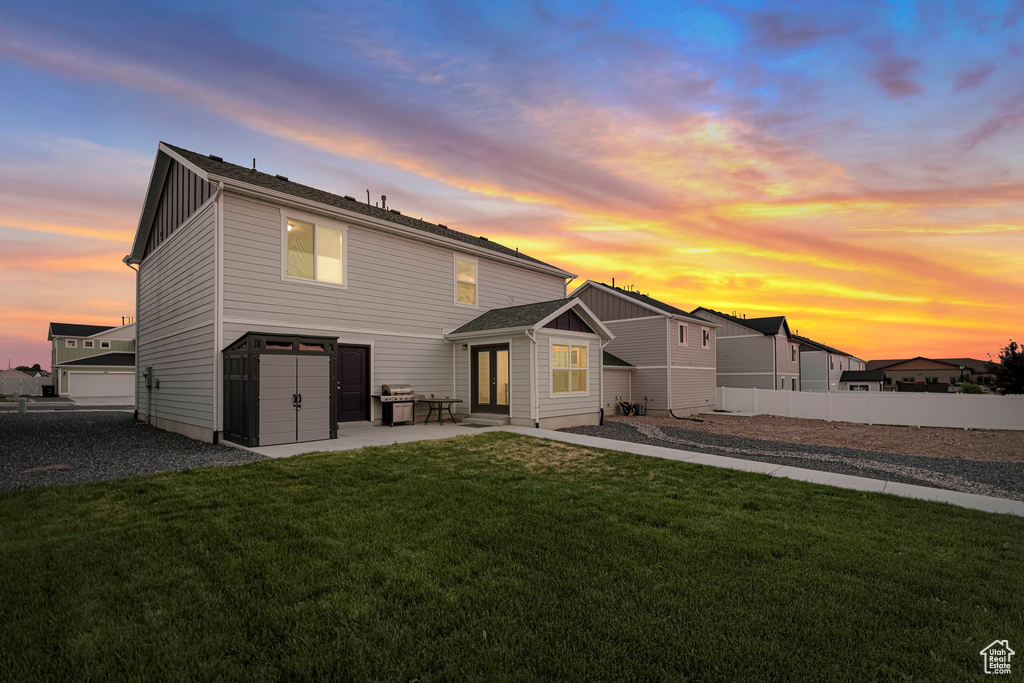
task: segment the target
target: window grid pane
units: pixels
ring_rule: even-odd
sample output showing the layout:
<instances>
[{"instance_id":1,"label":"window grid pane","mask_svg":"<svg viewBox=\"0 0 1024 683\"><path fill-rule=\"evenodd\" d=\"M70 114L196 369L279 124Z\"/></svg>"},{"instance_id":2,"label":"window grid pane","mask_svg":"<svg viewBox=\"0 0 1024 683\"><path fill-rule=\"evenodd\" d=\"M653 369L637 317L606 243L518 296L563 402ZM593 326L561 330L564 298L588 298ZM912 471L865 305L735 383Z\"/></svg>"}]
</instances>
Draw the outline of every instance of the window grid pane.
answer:
<instances>
[{"instance_id":1,"label":"window grid pane","mask_svg":"<svg viewBox=\"0 0 1024 683\"><path fill-rule=\"evenodd\" d=\"M552 371L553 380L552 385L552 393L569 393L570 389L570 371L567 369L556 369Z\"/></svg>"},{"instance_id":2,"label":"window grid pane","mask_svg":"<svg viewBox=\"0 0 1024 683\"><path fill-rule=\"evenodd\" d=\"M571 367L576 368L587 368L587 347L583 346L572 346L571 363Z\"/></svg>"},{"instance_id":3,"label":"window grid pane","mask_svg":"<svg viewBox=\"0 0 1024 683\"><path fill-rule=\"evenodd\" d=\"M293 219L287 219L287 257L286 274L292 277L314 280L314 224Z\"/></svg>"},{"instance_id":4,"label":"window grid pane","mask_svg":"<svg viewBox=\"0 0 1024 683\"><path fill-rule=\"evenodd\" d=\"M343 231L332 228L316 225L316 244L317 258L315 275L317 280L339 284L343 284Z\"/></svg>"},{"instance_id":5,"label":"window grid pane","mask_svg":"<svg viewBox=\"0 0 1024 683\"><path fill-rule=\"evenodd\" d=\"M457 258L456 261L457 277L457 281L462 282L473 283L477 283L476 269L477 265L475 262Z\"/></svg>"},{"instance_id":6,"label":"window grid pane","mask_svg":"<svg viewBox=\"0 0 1024 683\"><path fill-rule=\"evenodd\" d=\"M458 282L456 288L457 302L462 304L475 305L476 303L476 285L462 282Z\"/></svg>"},{"instance_id":7,"label":"window grid pane","mask_svg":"<svg viewBox=\"0 0 1024 683\"><path fill-rule=\"evenodd\" d=\"M572 392L577 393L582 393L587 391L587 370L575 370L571 370L571 378Z\"/></svg>"},{"instance_id":8,"label":"window grid pane","mask_svg":"<svg viewBox=\"0 0 1024 683\"><path fill-rule=\"evenodd\" d=\"M552 345L552 367L557 368L569 368L569 347L565 345Z\"/></svg>"}]
</instances>

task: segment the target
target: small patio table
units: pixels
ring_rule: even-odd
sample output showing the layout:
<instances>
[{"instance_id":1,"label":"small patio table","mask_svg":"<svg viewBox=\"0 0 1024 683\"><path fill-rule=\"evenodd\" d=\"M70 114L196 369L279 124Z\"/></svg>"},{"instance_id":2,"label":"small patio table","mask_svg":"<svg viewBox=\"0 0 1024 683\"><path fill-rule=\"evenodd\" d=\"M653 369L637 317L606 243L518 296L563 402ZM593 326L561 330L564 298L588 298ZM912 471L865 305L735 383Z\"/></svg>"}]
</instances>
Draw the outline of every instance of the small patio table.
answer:
<instances>
[{"instance_id":1,"label":"small patio table","mask_svg":"<svg viewBox=\"0 0 1024 683\"><path fill-rule=\"evenodd\" d=\"M427 424L430 420L432 414L436 411L438 424L443 424L444 420L443 417L442 408L446 408L452 422L457 424L460 420L457 420L452 412L452 405L456 403L462 403L462 399L447 397L431 397L427 398L420 398L417 402L428 404L428 413L423 424Z\"/></svg>"}]
</instances>

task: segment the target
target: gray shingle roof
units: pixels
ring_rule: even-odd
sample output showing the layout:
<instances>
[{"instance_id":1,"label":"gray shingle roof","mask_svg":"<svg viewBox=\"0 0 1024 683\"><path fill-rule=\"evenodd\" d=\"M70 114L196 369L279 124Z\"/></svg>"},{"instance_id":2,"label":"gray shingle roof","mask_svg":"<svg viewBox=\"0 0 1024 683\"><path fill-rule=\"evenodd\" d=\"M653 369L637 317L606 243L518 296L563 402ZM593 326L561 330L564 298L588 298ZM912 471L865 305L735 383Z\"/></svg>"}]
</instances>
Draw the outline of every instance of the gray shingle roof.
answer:
<instances>
[{"instance_id":1,"label":"gray shingle roof","mask_svg":"<svg viewBox=\"0 0 1024 683\"><path fill-rule=\"evenodd\" d=\"M50 322L49 327L51 337L52 336L85 337L100 333L114 328L112 326L107 326Z\"/></svg>"},{"instance_id":2,"label":"gray shingle roof","mask_svg":"<svg viewBox=\"0 0 1024 683\"><path fill-rule=\"evenodd\" d=\"M637 302L651 306L661 311L682 317L706 322L688 312L639 292L624 289L601 282L595 282L593 283L627 297Z\"/></svg>"},{"instance_id":3,"label":"gray shingle roof","mask_svg":"<svg viewBox=\"0 0 1024 683\"><path fill-rule=\"evenodd\" d=\"M469 332L481 332L502 329L528 327L537 323L566 304L575 299L568 298L489 310L454 330L451 334L459 334Z\"/></svg>"},{"instance_id":4,"label":"gray shingle roof","mask_svg":"<svg viewBox=\"0 0 1024 683\"><path fill-rule=\"evenodd\" d=\"M808 338L792 333L791 338L803 344L832 353L849 356L852 355L845 352Z\"/></svg>"},{"instance_id":5,"label":"gray shingle roof","mask_svg":"<svg viewBox=\"0 0 1024 683\"><path fill-rule=\"evenodd\" d=\"M352 197L342 196L291 181L281 176L272 175L210 157L166 143L161 143L207 173L247 183L316 202L452 239L508 256L520 258L525 261L550 267L556 267L480 236L474 236L451 229L441 224L431 223L404 215L394 210L384 209L356 200Z\"/></svg>"},{"instance_id":6,"label":"gray shingle roof","mask_svg":"<svg viewBox=\"0 0 1024 683\"><path fill-rule=\"evenodd\" d=\"M704 307L697 307L692 313L703 310L731 321L766 335L773 335L777 334L780 328L786 321L785 316L778 316L754 318L741 318Z\"/></svg>"},{"instance_id":7,"label":"gray shingle roof","mask_svg":"<svg viewBox=\"0 0 1024 683\"><path fill-rule=\"evenodd\" d=\"M853 371L847 370L842 372L839 382L862 381L885 381L885 375L883 371L879 370L873 370Z\"/></svg>"},{"instance_id":8,"label":"gray shingle roof","mask_svg":"<svg viewBox=\"0 0 1024 683\"><path fill-rule=\"evenodd\" d=\"M129 352L112 352L110 353L100 354L62 363L61 366L92 366L115 367L135 367L135 353Z\"/></svg>"},{"instance_id":9,"label":"gray shingle roof","mask_svg":"<svg viewBox=\"0 0 1024 683\"><path fill-rule=\"evenodd\" d=\"M628 367L634 367L633 365L621 359L604 350L603 355L603 366Z\"/></svg>"}]
</instances>

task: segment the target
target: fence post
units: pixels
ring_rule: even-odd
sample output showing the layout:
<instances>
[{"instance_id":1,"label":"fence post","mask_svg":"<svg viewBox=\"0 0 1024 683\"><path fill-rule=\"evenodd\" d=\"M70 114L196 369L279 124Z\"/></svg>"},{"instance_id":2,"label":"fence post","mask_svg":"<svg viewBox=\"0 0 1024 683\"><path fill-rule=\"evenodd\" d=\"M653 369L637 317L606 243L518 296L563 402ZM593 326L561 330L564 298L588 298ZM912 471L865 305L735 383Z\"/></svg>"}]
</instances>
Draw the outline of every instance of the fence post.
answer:
<instances>
[{"instance_id":1,"label":"fence post","mask_svg":"<svg viewBox=\"0 0 1024 683\"><path fill-rule=\"evenodd\" d=\"M831 393L826 391L825 393L826 413L826 421L832 421L832 410Z\"/></svg>"},{"instance_id":2,"label":"fence post","mask_svg":"<svg viewBox=\"0 0 1024 683\"><path fill-rule=\"evenodd\" d=\"M787 417L794 417L793 412L793 408L792 404L793 392L788 390L787 395Z\"/></svg>"},{"instance_id":3,"label":"fence post","mask_svg":"<svg viewBox=\"0 0 1024 683\"><path fill-rule=\"evenodd\" d=\"M758 394L759 390L757 388L753 388L752 391L753 392L752 397L752 414L758 414Z\"/></svg>"}]
</instances>

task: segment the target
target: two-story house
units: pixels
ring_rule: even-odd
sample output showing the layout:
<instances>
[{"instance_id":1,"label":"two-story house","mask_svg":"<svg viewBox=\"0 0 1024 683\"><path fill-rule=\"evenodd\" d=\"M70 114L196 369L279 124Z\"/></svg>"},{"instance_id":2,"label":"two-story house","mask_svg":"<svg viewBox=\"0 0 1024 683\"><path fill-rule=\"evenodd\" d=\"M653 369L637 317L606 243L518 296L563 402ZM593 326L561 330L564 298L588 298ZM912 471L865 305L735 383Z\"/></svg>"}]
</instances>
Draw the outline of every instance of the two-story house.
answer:
<instances>
[{"instance_id":1,"label":"two-story house","mask_svg":"<svg viewBox=\"0 0 1024 683\"><path fill-rule=\"evenodd\" d=\"M751 318L739 317L699 306L690 313L695 316L722 326L718 331L717 344L717 385L726 387L771 389L796 391L800 389L800 362L799 343L793 340L786 318L782 316Z\"/></svg>"},{"instance_id":2,"label":"two-story house","mask_svg":"<svg viewBox=\"0 0 1024 683\"><path fill-rule=\"evenodd\" d=\"M793 333L792 338L800 344L800 385L802 391L838 391L843 372L861 370L859 363L855 362L851 355L835 348Z\"/></svg>"},{"instance_id":3,"label":"two-story house","mask_svg":"<svg viewBox=\"0 0 1024 683\"><path fill-rule=\"evenodd\" d=\"M383 410L377 397L386 385L409 384L417 395L462 398L462 410L515 424L548 427L598 423L600 415L602 348L614 335L578 300L565 297L569 272L489 240L269 174L160 143L135 240L125 263L137 269L138 417L160 427L212 442L223 436L252 444L319 439L336 432L338 423L380 421Z\"/></svg>"},{"instance_id":4,"label":"two-story house","mask_svg":"<svg viewBox=\"0 0 1024 683\"><path fill-rule=\"evenodd\" d=\"M605 383L622 391L623 382L627 383L630 400L641 402L646 398L648 412L654 415L674 413L681 416L715 408L716 399L716 331L722 325L702 319L683 310L639 292L588 280L573 292L616 336L606 347L614 358L605 366ZM605 411L614 407L614 397L605 394ZM615 363L620 358L625 364Z\"/></svg>"},{"instance_id":5,"label":"two-story house","mask_svg":"<svg viewBox=\"0 0 1024 683\"><path fill-rule=\"evenodd\" d=\"M101 398L105 399L122 398L128 403L134 402L135 386L135 325L107 326L52 322L48 325L48 339L51 344L51 361L52 381L58 395L75 399Z\"/></svg>"}]
</instances>

